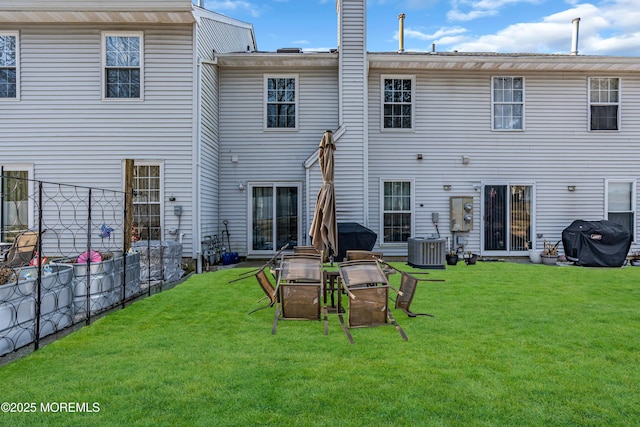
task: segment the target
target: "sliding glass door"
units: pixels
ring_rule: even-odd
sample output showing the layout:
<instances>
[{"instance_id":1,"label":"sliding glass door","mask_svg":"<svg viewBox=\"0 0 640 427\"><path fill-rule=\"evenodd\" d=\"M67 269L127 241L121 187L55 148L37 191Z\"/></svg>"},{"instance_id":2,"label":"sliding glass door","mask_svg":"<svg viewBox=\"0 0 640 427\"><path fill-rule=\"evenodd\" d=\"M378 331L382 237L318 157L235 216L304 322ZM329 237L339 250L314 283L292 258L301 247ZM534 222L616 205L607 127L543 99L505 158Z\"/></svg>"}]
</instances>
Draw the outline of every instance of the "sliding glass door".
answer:
<instances>
[{"instance_id":1,"label":"sliding glass door","mask_svg":"<svg viewBox=\"0 0 640 427\"><path fill-rule=\"evenodd\" d=\"M292 247L299 244L301 227L300 218L301 207L300 202L300 184L294 183L262 183L260 184L250 184L249 187L251 200L250 219L251 228L250 233L250 252L255 254L262 253L273 253L288 243Z\"/></svg>"},{"instance_id":2,"label":"sliding glass door","mask_svg":"<svg viewBox=\"0 0 640 427\"><path fill-rule=\"evenodd\" d=\"M532 208L533 187L529 185L497 184L483 186L483 252L497 252L506 253L523 252L527 250L527 242L531 242L533 233Z\"/></svg>"}]
</instances>

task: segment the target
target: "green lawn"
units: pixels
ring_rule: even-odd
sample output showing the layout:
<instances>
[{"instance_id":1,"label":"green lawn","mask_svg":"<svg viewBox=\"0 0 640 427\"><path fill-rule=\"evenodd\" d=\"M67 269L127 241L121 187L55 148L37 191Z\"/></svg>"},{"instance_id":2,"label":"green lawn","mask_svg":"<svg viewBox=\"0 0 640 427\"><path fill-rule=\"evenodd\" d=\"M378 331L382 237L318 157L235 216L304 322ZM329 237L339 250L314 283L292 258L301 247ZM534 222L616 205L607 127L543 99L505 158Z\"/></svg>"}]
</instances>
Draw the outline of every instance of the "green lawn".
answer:
<instances>
[{"instance_id":1,"label":"green lawn","mask_svg":"<svg viewBox=\"0 0 640 427\"><path fill-rule=\"evenodd\" d=\"M405 343L393 326L352 329L355 345L350 345L335 315L329 316L329 336L324 336L322 323L313 321L280 321L276 335L271 335L273 308L246 315L263 295L253 277L230 285L226 282L245 270L235 268L194 276L172 290L157 294L116 312L20 360L0 368L1 402L36 403L37 413L0 413L0 425L79 425L251 426L256 425L293 426L335 425L340 426L622 426L637 425L640 419L640 268L605 269L480 262L474 266L460 265L430 272L429 278L445 278L445 283L421 283L411 308L417 312L432 312L436 318L410 318L396 310L394 316L410 338ZM40 404L54 402L98 403L99 413L41 413ZM396 274L391 284L400 282Z\"/></svg>"}]
</instances>

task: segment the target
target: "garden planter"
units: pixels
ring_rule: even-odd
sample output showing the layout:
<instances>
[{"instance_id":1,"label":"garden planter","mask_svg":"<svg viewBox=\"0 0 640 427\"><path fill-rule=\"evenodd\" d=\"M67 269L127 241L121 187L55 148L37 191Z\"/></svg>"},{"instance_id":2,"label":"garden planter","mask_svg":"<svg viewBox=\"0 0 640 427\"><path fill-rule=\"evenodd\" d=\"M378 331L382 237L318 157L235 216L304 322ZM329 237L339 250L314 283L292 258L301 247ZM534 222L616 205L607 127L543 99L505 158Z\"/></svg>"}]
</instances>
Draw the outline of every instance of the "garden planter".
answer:
<instances>
[{"instance_id":1,"label":"garden planter","mask_svg":"<svg viewBox=\"0 0 640 427\"><path fill-rule=\"evenodd\" d=\"M464 260L465 264L470 265L475 265L477 261L478 257L478 255L476 254L469 254L471 255L466 255L464 256Z\"/></svg>"},{"instance_id":2,"label":"garden planter","mask_svg":"<svg viewBox=\"0 0 640 427\"><path fill-rule=\"evenodd\" d=\"M541 257L542 264L547 265L556 265L556 263L558 260L558 256L556 255L546 255L542 254Z\"/></svg>"},{"instance_id":3,"label":"garden planter","mask_svg":"<svg viewBox=\"0 0 640 427\"><path fill-rule=\"evenodd\" d=\"M89 283L86 276L75 276L73 280L74 297L73 301L75 312L79 314L87 314L87 292L89 293L90 301L90 313L93 314L103 310L112 305L114 284L113 274L96 274L89 276Z\"/></svg>"},{"instance_id":4,"label":"garden planter","mask_svg":"<svg viewBox=\"0 0 640 427\"><path fill-rule=\"evenodd\" d=\"M16 270L16 281L0 287L0 338L0 355L6 354L32 342L35 340L35 326L37 302L37 281L38 271L37 267L27 267ZM49 319L51 324L48 328L40 328L40 336L42 337L61 329L69 325L69 321L57 321L61 318L70 319L72 315L71 265L47 265L43 272L41 283L41 319Z\"/></svg>"},{"instance_id":5,"label":"garden planter","mask_svg":"<svg viewBox=\"0 0 640 427\"><path fill-rule=\"evenodd\" d=\"M447 253L446 258L447 265L453 266L457 265L458 259L458 255L454 254L448 254Z\"/></svg>"},{"instance_id":6,"label":"garden planter","mask_svg":"<svg viewBox=\"0 0 640 427\"><path fill-rule=\"evenodd\" d=\"M535 264L539 264L542 262L541 255L541 251L537 250L529 250L529 258L531 262Z\"/></svg>"}]
</instances>

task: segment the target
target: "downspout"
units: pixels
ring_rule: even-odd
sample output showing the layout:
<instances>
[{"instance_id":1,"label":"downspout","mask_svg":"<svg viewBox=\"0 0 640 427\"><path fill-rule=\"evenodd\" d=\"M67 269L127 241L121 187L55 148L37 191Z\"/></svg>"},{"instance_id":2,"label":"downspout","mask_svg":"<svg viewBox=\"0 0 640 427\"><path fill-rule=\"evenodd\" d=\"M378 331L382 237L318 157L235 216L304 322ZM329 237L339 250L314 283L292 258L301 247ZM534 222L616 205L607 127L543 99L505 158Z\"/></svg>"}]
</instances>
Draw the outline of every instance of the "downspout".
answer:
<instances>
[{"instance_id":1,"label":"downspout","mask_svg":"<svg viewBox=\"0 0 640 427\"><path fill-rule=\"evenodd\" d=\"M364 168L363 181L363 187L364 191L363 200L363 222L365 227L369 228L369 159L368 155L369 151L369 143L368 134L369 130L368 121L369 106L368 99L368 84L369 66L367 52L366 36L367 32L367 16L366 1L365 3L363 25L364 43L362 52L363 58L363 94L364 98L363 115L363 164Z\"/></svg>"},{"instance_id":2,"label":"downspout","mask_svg":"<svg viewBox=\"0 0 640 427\"><path fill-rule=\"evenodd\" d=\"M201 203L201 131L201 118L202 90L201 77L202 79L202 66L199 59L196 59L194 73L195 77L193 93L198 97L194 103L194 127L195 144L193 150L194 154L195 166L193 173L193 178L195 182L193 198L194 202L192 206L195 207L192 214L192 218L193 224L192 228L195 232L192 237L192 253L196 258L196 270L197 274L202 274L202 259L201 248L202 234L200 221ZM194 29L193 33L194 41L194 58L198 58L198 29L197 24L194 24Z\"/></svg>"}]
</instances>

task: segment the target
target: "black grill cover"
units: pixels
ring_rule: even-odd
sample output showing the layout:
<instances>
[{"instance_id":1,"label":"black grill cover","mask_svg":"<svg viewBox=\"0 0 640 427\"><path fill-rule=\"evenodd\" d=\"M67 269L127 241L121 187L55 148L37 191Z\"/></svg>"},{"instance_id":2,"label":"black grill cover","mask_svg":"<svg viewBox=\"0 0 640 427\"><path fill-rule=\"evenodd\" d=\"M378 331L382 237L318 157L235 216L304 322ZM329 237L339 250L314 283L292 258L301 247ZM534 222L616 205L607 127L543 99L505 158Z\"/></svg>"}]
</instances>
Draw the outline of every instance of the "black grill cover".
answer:
<instances>
[{"instance_id":1,"label":"black grill cover","mask_svg":"<svg viewBox=\"0 0 640 427\"><path fill-rule=\"evenodd\" d=\"M371 230L357 223L350 222L348 223L337 223L338 235L338 253L335 259L337 262L341 261L345 258L347 250L372 250L377 239L377 234Z\"/></svg>"},{"instance_id":2,"label":"black grill cover","mask_svg":"<svg viewBox=\"0 0 640 427\"><path fill-rule=\"evenodd\" d=\"M562 231L562 242L567 259L574 262L578 265L592 267L619 267L623 265L631 244L631 236L629 231L619 224L604 220L600 221L591 221L577 220Z\"/></svg>"}]
</instances>

